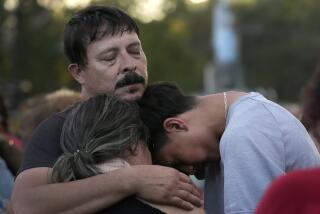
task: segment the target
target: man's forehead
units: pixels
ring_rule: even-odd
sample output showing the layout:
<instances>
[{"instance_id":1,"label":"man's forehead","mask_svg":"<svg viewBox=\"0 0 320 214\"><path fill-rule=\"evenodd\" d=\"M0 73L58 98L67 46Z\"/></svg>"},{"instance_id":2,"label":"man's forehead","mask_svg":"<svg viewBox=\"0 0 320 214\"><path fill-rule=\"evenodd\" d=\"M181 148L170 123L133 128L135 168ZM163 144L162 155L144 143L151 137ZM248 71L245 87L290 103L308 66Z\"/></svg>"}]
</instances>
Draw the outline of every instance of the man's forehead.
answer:
<instances>
[{"instance_id":1,"label":"man's forehead","mask_svg":"<svg viewBox=\"0 0 320 214\"><path fill-rule=\"evenodd\" d=\"M140 41L138 35L133 31L125 31L123 32L118 32L115 34L107 34L103 35L100 39L96 40L97 41L105 40L106 41L112 41L133 40Z\"/></svg>"},{"instance_id":2,"label":"man's forehead","mask_svg":"<svg viewBox=\"0 0 320 214\"><path fill-rule=\"evenodd\" d=\"M88 48L93 48L97 50L98 52L100 51L104 51L105 49L116 48L120 46L127 46L133 43L136 43L141 44L140 40L138 36L135 32L124 32L123 34L107 35L103 36L101 39L91 42L88 46Z\"/></svg>"}]
</instances>

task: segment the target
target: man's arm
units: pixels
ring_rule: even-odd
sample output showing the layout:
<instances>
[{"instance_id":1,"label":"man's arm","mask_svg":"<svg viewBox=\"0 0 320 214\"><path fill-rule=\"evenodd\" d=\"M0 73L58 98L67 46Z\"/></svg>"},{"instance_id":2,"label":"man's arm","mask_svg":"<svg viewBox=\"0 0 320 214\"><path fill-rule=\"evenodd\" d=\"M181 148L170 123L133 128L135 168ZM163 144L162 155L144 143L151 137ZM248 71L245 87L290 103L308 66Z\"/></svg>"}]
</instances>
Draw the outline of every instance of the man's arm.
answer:
<instances>
[{"instance_id":1,"label":"man's arm","mask_svg":"<svg viewBox=\"0 0 320 214\"><path fill-rule=\"evenodd\" d=\"M171 204L186 209L193 209L192 203L198 206L201 204L198 191L187 176L173 169L160 166L136 166L118 170L108 174L103 174L89 178L71 182L51 184L48 183L48 177L50 168L35 168L26 170L19 174L16 180L12 200L13 211L18 214L23 213L30 213L34 214L39 213L91 213L113 205L125 197L135 194L143 199L160 203Z\"/></svg>"}]
</instances>

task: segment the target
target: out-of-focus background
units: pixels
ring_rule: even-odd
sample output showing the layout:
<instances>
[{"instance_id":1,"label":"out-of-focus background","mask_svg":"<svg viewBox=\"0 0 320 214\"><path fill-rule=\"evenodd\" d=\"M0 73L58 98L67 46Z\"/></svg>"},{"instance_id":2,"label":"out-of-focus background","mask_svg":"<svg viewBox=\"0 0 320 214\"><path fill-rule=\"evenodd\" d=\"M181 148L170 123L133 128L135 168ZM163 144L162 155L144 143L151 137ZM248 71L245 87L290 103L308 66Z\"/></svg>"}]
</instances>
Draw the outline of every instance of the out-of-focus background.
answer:
<instances>
[{"instance_id":1,"label":"out-of-focus background","mask_svg":"<svg viewBox=\"0 0 320 214\"><path fill-rule=\"evenodd\" d=\"M320 45L320 0L116 0L0 0L0 89L10 113L10 124L12 131L19 129L20 115L26 106L37 103L35 98L31 104L25 102L32 97L40 97L45 94L61 88L67 88L78 90L78 86L72 79L67 70L67 61L63 53L62 37L64 25L75 11L91 4L104 4L117 6L126 11L138 21L141 31L141 40L148 59L148 66L150 82L162 80L176 81L186 92L197 94L204 94L236 88L249 91L259 91L269 98L287 106L294 112L298 110L302 97L302 90L316 68Z\"/></svg>"},{"instance_id":2,"label":"out-of-focus background","mask_svg":"<svg viewBox=\"0 0 320 214\"><path fill-rule=\"evenodd\" d=\"M60 111L69 105L80 100L79 87L67 72L68 63L63 52L63 30L66 22L74 12L91 4L104 4L117 6L126 11L136 19L140 27L142 44L148 59L148 69L151 82L162 80L176 81L188 94L205 94L234 89L260 92L268 98L285 106L303 122L320 151L320 66L317 75L313 75L320 58L320 0L314 0L0 0L0 176L0 213L6 205L12 191L13 179L19 167L25 146L30 138L33 131L38 124L53 113ZM307 81L313 77L312 81Z\"/></svg>"},{"instance_id":3,"label":"out-of-focus background","mask_svg":"<svg viewBox=\"0 0 320 214\"><path fill-rule=\"evenodd\" d=\"M8 118L10 131L21 137L26 126L30 126L30 118L24 112L39 105L47 94L62 88L69 88L77 91L79 87L67 72L68 62L63 53L63 31L65 23L75 11L92 4L100 4L113 5L121 8L133 16L140 26L142 44L148 59L150 82L162 80L176 81L186 92L194 94L205 94L232 89L260 92L270 99L284 105L297 116L301 116L302 91L315 70L319 56L320 40L320 0L315 0L0 0L0 90L10 114Z\"/></svg>"},{"instance_id":4,"label":"out-of-focus background","mask_svg":"<svg viewBox=\"0 0 320 214\"><path fill-rule=\"evenodd\" d=\"M236 78L240 79L243 87L252 90L265 90L280 101L297 102L300 98L300 91L306 81L314 71L320 46L320 1L315 0L160 0L38 0L0 0L0 77L1 91L7 96L15 95L10 102L13 108L28 96L40 93L45 93L63 87L77 88L66 69L67 62L63 54L62 35L64 25L66 21L74 11L91 4L109 4L118 6L131 14L139 23L141 30L141 39L148 58L149 71L151 81L162 80L169 80L176 81L188 92L204 92L205 89L212 90L215 86L207 81L214 83L214 78L208 78L208 69L213 69L219 74L219 70L228 70L227 66L221 66L217 64L229 63L238 72L229 72ZM230 86L230 82L220 75L223 81Z\"/></svg>"}]
</instances>

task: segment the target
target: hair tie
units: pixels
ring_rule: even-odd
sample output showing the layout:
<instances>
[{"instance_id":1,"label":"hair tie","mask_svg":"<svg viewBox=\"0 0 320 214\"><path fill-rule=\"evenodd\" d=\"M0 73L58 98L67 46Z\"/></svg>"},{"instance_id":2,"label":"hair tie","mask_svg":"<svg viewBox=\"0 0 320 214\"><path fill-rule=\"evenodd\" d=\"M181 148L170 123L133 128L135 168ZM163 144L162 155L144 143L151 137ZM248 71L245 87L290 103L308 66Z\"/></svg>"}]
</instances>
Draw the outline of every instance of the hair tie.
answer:
<instances>
[{"instance_id":1,"label":"hair tie","mask_svg":"<svg viewBox=\"0 0 320 214\"><path fill-rule=\"evenodd\" d=\"M78 148L74 153L73 155L75 156L80 153L80 150Z\"/></svg>"}]
</instances>

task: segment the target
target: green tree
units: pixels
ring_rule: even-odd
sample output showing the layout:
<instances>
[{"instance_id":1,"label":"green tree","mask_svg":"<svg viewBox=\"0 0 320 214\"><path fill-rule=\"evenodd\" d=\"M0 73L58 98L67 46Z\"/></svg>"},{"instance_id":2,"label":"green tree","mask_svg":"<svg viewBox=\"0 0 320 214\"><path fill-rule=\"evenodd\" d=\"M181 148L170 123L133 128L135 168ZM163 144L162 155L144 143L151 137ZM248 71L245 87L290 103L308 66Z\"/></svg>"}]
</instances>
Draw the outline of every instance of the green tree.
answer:
<instances>
[{"instance_id":1,"label":"green tree","mask_svg":"<svg viewBox=\"0 0 320 214\"><path fill-rule=\"evenodd\" d=\"M296 101L300 96L300 91L303 87L306 81L314 71L319 52L320 42L320 14L317 9L320 5L319 0L258 0L254 6L243 6L239 5L235 6L236 13L239 18L239 25L241 41L242 61L244 68L246 80L250 88L265 87L273 87L278 93L280 99L284 101Z\"/></svg>"}]
</instances>

